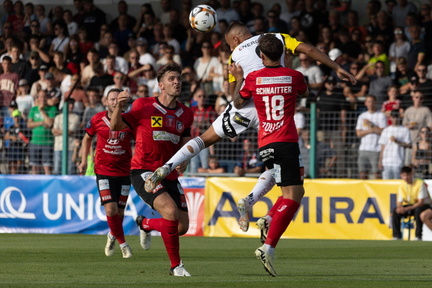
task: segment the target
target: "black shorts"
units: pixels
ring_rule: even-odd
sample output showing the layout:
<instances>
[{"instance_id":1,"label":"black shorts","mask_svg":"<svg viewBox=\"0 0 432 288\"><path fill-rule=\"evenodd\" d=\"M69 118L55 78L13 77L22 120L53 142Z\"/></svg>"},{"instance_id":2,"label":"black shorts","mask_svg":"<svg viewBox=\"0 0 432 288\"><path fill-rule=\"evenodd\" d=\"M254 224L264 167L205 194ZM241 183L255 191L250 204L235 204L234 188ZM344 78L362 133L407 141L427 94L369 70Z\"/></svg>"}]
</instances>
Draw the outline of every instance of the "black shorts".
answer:
<instances>
[{"instance_id":1,"label":"black shorts","mask_svg":"<svg viewBox=\"0 0 432 288\"><path fill-rule=\"evenodd\" d=\"M273 169L273 175L278 186L284 186L303 185L304 174L304 170L298 143L290 142L275 142L267 145L259 149L260 156L265 165L269 169Z\"/></svg>"},{"instance_id":2,"label":"black shorts","mask_svg":"<svg viewBox=\"0 0 432 288\"><path fill-rule=\"evenodd\" d=\"M179 181L177 179L172 181L164 179L156 188L152 193L148 193L144 188L144 177L146 173L152 173L152 171L143 169L133 169L130 174L131 178L132 184L135 190L142 200L153 209L154 201L161 193L166 192L169 194L176 204L178 208L184 211L188 212L187 204L184 193Z\"/></svg>"},{"instance_id":3,"label":"black shorts","mask_svg":"<svg viewBox=\"0 0 432 288\"><path fill-rule=\"evenodd\" d=\"M118 203L118 208L125 209L130 190L131 181L129 176L122 176L116 177L112 176L96 175L98 189L100 197L101 203L103 205L107 203L114 202Z\"/></svg>"}]
</instances>

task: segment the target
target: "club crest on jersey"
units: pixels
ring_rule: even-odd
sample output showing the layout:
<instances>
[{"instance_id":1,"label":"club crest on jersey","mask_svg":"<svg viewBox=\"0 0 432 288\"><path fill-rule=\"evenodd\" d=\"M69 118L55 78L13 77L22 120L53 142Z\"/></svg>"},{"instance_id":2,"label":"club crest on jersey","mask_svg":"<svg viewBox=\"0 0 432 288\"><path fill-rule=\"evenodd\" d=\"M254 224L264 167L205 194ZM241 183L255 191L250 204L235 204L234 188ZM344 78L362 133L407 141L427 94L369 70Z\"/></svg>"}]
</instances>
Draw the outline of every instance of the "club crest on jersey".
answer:
<instances>
[{"instance_id":1,"label":"club crest on jersey","mask_svg":"<svg viewBox=\"0 0 432 288\"><path fill-rule=\"evenodd\" d=\"M173 116L167 115L166 118L166 126L169 127L174 127L175 125L175 117Z\"/></svg>"},{"instance_id":2,"label":"club crest on jersey","mask_svg":"<svg viewBox=\"0 0 432 288\"><path fill-rule=\"evenodd\" d=\"M92 126L91 120L89 120L86 124L86 129L93 127Z\"/></svg>"},{"instance_id":3,"label":"club crest on jersey","mask_svg":"<svg viewBox=\"0 0 432 288\"><path fill-rule=\"evenodd\" d=\"M182 133L184 130L184 124L182 122L178 121L176 121L176 130L180 133Z\"/></svg>"},{"instance_id":4,"label":"club crest on jersey","mask_svg":"<svg viewBox=\"0 0 432 288\"><path fill-rule=\"evenodd\" d=\"M159 128L163 126L163 120L162 116L152 116L151 119L151 127L155 128Z\"/></svg>"}]
</instances>

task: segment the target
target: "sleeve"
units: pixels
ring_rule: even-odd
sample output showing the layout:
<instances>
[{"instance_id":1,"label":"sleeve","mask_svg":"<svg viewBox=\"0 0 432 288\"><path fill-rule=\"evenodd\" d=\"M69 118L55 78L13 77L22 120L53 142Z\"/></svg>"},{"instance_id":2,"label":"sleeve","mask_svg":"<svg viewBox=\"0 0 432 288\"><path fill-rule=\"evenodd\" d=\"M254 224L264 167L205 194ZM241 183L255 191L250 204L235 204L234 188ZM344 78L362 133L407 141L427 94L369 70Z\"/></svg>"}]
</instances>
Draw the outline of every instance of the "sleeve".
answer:
<instances>
[{"instance_id":1,"label":"sleeve","mask_svg":"<svg viewBox=\"0 0 432 288\"><path fill-rule=\"evenodd\" d=\"M298 84L297 82L298 88L298 93L301 94L302 94L308 89L308 85L306 83L305 78L303 74L297 71L298 73L298 77L296 77L298 80Z\"/></svg>"},{"instance_id":2,"label":"sleeve","mask_svg":"<svg viewBox=\"0 0 432 288\"><path fill-rule=\"evenodd\" d=\"M231 83L236 81L235 77L230 73L228 73L228 82ZM230 65L234 62L232 58L232 53L229 57L228 61L228 65Z\"/></svg>"},{"instance_id":3,"label":"sleeve","mask_svg":"<svg viewBox=\"0 0 432 288\"><path fill-rule=\"evenodd\" d=\"M252 98L252 93L254 85L253 79L255 79L255 77L253 77L249 74L246 78L241 89L239 93L242 98L244 99L248 99Z\"/></svg>"},{"instance_id":4,"label":"sleeve","mask_svg":"<svg viewBox=\"0 0 432 288\"><path fill-rule=\"evenodd\" d=\"M286 49L291 51L294 54L296 54L295 51L298 45L303 43L292 37L288 34L280 33L281 37L282 36L284 44Z\"/></svg>"},{"instance_id":5,"label":"sleeve","mask_svg":"<svg viewBox=\"0 0 432 288\"><path fill-rule=\"evenodd\" d=\"M142 111L145 111L144 107L143 100L148 99L146 98L140 98L136 100L135 100L129 107L127 111L121 114L122 117L124 121L131 129L135 129L143 115Z\"/></svg>"},{"instance_id":6,"label":"sleeve","mask_svg":"<svg viewBox=\"0 0 432 288\"><path fill-rule=\"evenodd\" d=\"M96 119L95 117L92 117L86 124L85 130L88 135L92 137L97 133L95 125Z\"/></svg>"},{"instance_id":7,"label":"sleeve","mask_svg":"<svg viewBox=\"0 0 432 288\"><path fill-rule=\"evenodd\" d=\"M389 130L385 129L382 132L382 133L379 138L378 144L383 145L387 145L388 143L389 138L387 134L388 134L387 131Z\"/></svg>"},{"instance_id":8,"label":"sleeve","mask_svg":"<svg viewBox=\"0 0 432 288\"><path fill-rule=\"evenodd\" d=\"M420 189L418 197L419 200L425 199L429 198L429 195L426 184L422 181L423 182L421 186L420 185Z\"/></svg>"},{"instance_id":9,"label":"sleeve","mask_svg":"<svg viewBox=\"0 0 432 288\"><path fill-rule=\"evenodd\" d=\"M387 119L384 113L380 112L379 122L378 124L379 128L383 128L387 127Z\"/></svg>"},{"instance_id":10,"label":"sleeve","mask_svg":"<svg viewBox=\"0 0 432 288\"><path fill-rule=\"evenodd\" d=\"M412 142L411 135L408 128L404 127L405 128L404 131L403 140L401 140L405 143L410 143Z\"/></svg>"},{"instance_id":11,"label":"sleeve","mask_svg":"<svg viewBox=\"0 0 432 288\"><path fill-rule=\"evenodd\" d=\"M358 130L362 130L363 126L362 124L363 120L363 117L361 113L357 120L356 128L354 129Z\"/></svg>"}]
</instances>

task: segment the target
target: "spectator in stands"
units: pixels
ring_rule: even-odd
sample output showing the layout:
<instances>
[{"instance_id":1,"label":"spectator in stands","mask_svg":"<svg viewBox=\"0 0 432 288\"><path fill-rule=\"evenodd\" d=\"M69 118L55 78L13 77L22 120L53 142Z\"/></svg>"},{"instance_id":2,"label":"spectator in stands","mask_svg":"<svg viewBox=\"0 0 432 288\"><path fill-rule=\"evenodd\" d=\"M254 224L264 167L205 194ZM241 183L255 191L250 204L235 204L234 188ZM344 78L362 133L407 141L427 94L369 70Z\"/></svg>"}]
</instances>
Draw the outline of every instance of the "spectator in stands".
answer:
<instances>
[{"instance_id":1,"label":"spectator in stands","mask_svg":"<svg viewBox=\"0 0 432 288\"><path fill-rule=\"evenodd\" d=\"M131 91L130 90L128 86L125 86L126 79L126 75L124 75L123 73L116 71L113 78L114 84L112 85L106 86L104 90L103 97L106 97L111 89L118 89L127 91Z\"/></svg>"},{"instance_id":2,"label":"spectator in stands","mask_svg":"<svg viewBox=\"0 0 432 288\"><path fill-rule=\"evenodd\" d=\"M97 61L98 62L94 63L93 68L94 75L91 79L88 87L96 88L97 89L102 92L105 87L114 83L113 80L113 76L108 74L104 71L104 68L101 62Z\"/></svg>"},{"instance_id":3,"label":"spectator in stands","mask_svg":"<svg viewBox=\"0 0 432 288\"><path fill-rule=\"evenodd\" d=\"M102 10L98 8L93 4L93 0L83 0L84 8L85 12L83 16L83 22L82 22L88 33L89 40L95 43L99 40L100 34L99 32L102 25L106 24L106 14Z\"/></svg>"},{"instance_id":4,"label":"spectator in stands","mask_svg":"<svg viewBox=\"0 0 432 288\"><path fill-rule=\"evenodd\" d=\"M385 114L377 110L376 105L376 98L372 95L367 95L365 101L366 111L360 114L357 120L356 129L356 133L357 137L361 138L360 142L358 159L358 170L360 179L368 179L368 174L373 172L375 179L379 179L378 163L380 151L381 150L378 141L382 131L387 125Z\"/></svg>"},{"instance_id":5,"label":"spectator in stands","mask_svg":"<svg viewBox=\"0 0 432 288\"><path fill-rule=\"evenodd\" d=\"M147 86L149 91L149 95L151 96L155 96L157 95L153 93L158 93L159 91L158 86L158 82L156 76L156 72L153 67L149 64L147 64L142 66L138 69L133 71L128 74L128 77L134 80L138 85L142 84Z\"/></svg>"},{"instance_id":6,"label":"spectator in stands","mask_svg":"<svg viewBox=\"0 0 432 288\"><path fill-rule=\"evenodd\" d=\"M65 55L62 51L56 51L55 53L54 51L53 62L54 63L53 67L60 71L64 74L72 74L72 72L67 66ZM52 69L51 70L52 72Z\"/></svg>"},{"instance_id":7,"label":"spectator in stands","mask_svg":"<svg viewBox=\"0 0 432 288\"><path fill-rule=\"evenodd\" d=\"M94 48L94 43L89 40L88 37L87 32L84 27L79 27L78 32L79 41L78 42L78 46L80 50L83 55L87 55L88 52L93 48Z\"/></svg>"},{"instance_id":8,"label":"spectator in stands","mask_svg":"<svg viewBox=\"0 0 432 288\"><path fill-rule=\"evenodd\" d=\"M12 64L12 59L8 56L4 56L2 60L1 65L3 72L0 76L0 92L2 97L0 99L0 118L2 118L9 113L8 108L10 105L11 101L15 98L18 87L19 78L18 74L11 70Z\"/></svg>"},{"instance_id":9,"label":"spectator in stands","mask_svg":"<svg viewBox=\"0 0 432 288\"><path fill-rule=\"evenodd\" d=\"M344 27L343 27L337 32L338 39L335 44L335 48L336 47L342 51L343 55L347 60L349 63L354 62L358 60L359 56L362 52L362 48L360 43L358 42L353 41L350 39L350 35L348 29Z\"/></svg>"},{"instance_id":10,"label":"spectator in stands","mask_svg":"<svg viewBox=\"0 0 432 288\"><path fill-rule=\"evenodd\" d=\"M406 127L410 130L411 138L413 142L417 142L420 128L424 126L432 127L432 114L429 108L423 105L423 93L420 91L412 91L411 94L413 105L407 108L404 113L403 124ZM407 156L405 162L406 166L410 164L412 158L411 149L406 149Z\"/></svg>"},{"instance_id":11,"label":"spectator in stands","mask_svg":"<svg viewBox=\"0 0 432 288\"><path fill-rule=\"evenodd\" d=\"M243 176L247 173L262 173L264 170L264 164L259 158L258 152L255 143L248 139L243 140L243 147L242 156L238 157L238 161L235 165L234 169L234 173L238 176Z\"/></svg>"},{"instance_id":12,"label":"spectator in stands","mask_svg":"<svg viewBox=\"0 0 432 288\"><path fill-rule=\"evenodd\" d=\"M55 38L53 39L49 49L49 55L53 57L55 52L59 51L64 53L62 54L67 56L68 50L69 36L68 32L67 27L63 20L54 23L54 32Z\"/></svg>"},{"instance_id":13,"label":"spectator in stands","mask_svg":"<svg viewBox=\"0 0 432 288\"><path fill-rule=\"evenodd\" d=\"M29 147L29 163L31 167L31 174L39 174L39 170L42 166L45 175L51 175L53 156L53 151L54 137L51 131L53 125L54 119L58 112L58 109L54 106L47 105L47 92L43 90L38 91L37 106L32 107L30 111L27 123L27 127L31 130L31 139Z\"/></svg>"},{"instance_id":14,"label":"spectator in stands","mask_svg":"<svg viewBox=\"0 0 432 288\"><path fill-rule=\"evenodd\" d=\"M127 74L128 72L128 64L124 57L120 56L119 52L119 48L117 44L113 42L114 43L110 43L108 47L108 55L114 56L115 58L115 70L120 72L124 74ZM102 61L104 65L106 60L106 59Z\"/></svg>"},{"instance_id":15,"label":"spectator in stands","mask_svg":"<svg viewBox=\"0 0 432 288\"><path fill-rule=\"evenodd\" d=\"M19 81L19 85L15 101L12 101L16 103L16 104L20 113L20 118L27 120L28 115L31 108L34 104L34 100L33 96L29 94L29 87L28 83L26 79L22 79L20 80Z\"/></svg>"},{"instance_id":16,"label":"spectator in stands","mask_svg":"<svg viewBox=\"0 0 432 288\"><path fill-rule=\"evenodd\" d=\"M45 15L45 6L43 5L36 5L35 8L35 14L37 17L38 22L40 25L40 31L43 35L47 36L51 36L53 33L53 29L51 20ZM32 31L33 33L33 28Z\"/></svg>"},{"instance_id":17,"label":"spectator in stands","mask_svg":"<svg viewBox=\"0 0 432 288\"><path fill-rule=\"evenodd\" d=\"M86 60L87 58L88 64L82 69L81 76L81 85L86 89L89 85L91 78L95 75L93 69L93 65L98 62L99 62L99 56L98 52L94 47L87 52Z\"/></svg>"},{"instance_id":18,"label":"spectator in stands","mask_svg":"<svg viewBox=\"0 0 432 288\"><path fill-rule=\"evenodd\" d=\"M87 94L89 102L89 105L85 108L81 124L81 128L83 128L94 115L105 110L105 107L102 105L101 100L100 93L98 89L89 87L87 90Z\"/></svg>"},{"instance_id":19,"label":"spectator in stands","mask_svg":"<svg viewBox=\"0 0 432 288\"><path fill-rule=\"evenodd\" d=\"M16 102L12 101L9 107L11 117L13 118L13 124L10 128L5 131L4 139L10 143L6 149L6 154L9 165L9 174L24 174L23 168L22 166L24 162L26 154L24 148L29 142L29 137L25 122L19 110Z\"/></svg>"},{"instance_id":20,"label":"spectator in stands","mask_svg":"<svg viewBox=\"0 0 432 288\"><path fill-rule=\"evenodd\" d=\"M273 10L271 10L267 12L267 32L276 33L284 33L289 30L287 30L287 26L285 22L279 18L279 14L275 11Z\"/></svg>"},{"instance_id":21,"label":"spectator in stands","mask_svg":"<svg viewBox=\"0 0 432 288\"><path fill-rule=\"evenodd\" d=\"M208 160L208 168L199 167L197 172L200 173L218 174L225 173L225 168L220 166L220 164L216 156L212 155L209 155Z\"/></svg>"},{"instance_id":22,"label":"spectator in stands","mask_svg":"<svg viewBox=\"0 0 432 288\"><path fill-rule=\"evenodd\" d=\"M349 109L349 105L346 100L343 94L342 89L338 84L335 79L330 76L324 84L325 90L319 95L317 105L319 115L318 128L324 135L321 137L331 141L332 146L336 152L334 156L337 156L338 161L332 164L332 167L336 166L338 175L344 175L345 169L345 162L344 147L346 140L346 114ZM327 141L323 141L323 146L328 145ZM323 147L323 149L327 151L327 147ZM328 171L322 175L322 176L326 175Z\"/></svg>"},{"instance_id":23,"label":"spectator in stands","mask_svg":"<svg viewBox=\"0 0 432 288\"><path fill-rule=\"evenodd\" d=\"M207 103L208 97L203 89L200 88L195 91L193 97L197 104L191 108L194 114L194 121L191 127L191 136L192 138L196 137L200 135L209 128L216 118L216 113L213 106ZM214 154L213 147L204 148L201 152L191 159L189 169L190 173L196 173L200 167L207 169L208 167L208 158L210 154Z\"/></svg>"},{"instance_id":24,"label":"spectator in stands","mask_svg":"<svg viewBox=\"0 0 432 288\"><path fill-rule=\"evenodd\" d=\"M215 69L219 65L219 61L217 57L212 56L213 47L210 42L204 41L201 46L202 57L200 57L195 61L194 65L194 69L196 72L198 78L202 85L204 89L206 94L209 95L214 94L213 83L212 81L214 76L210 72Z\"/></svg>"},{"instance_id":25,"label":"spectator in stands","mask_svg":"<svg viewBox=\"0 0 432 288\"><path fill-rule=\"evenodd\" d=\"M136 92L136 93L133 98L133 100L135 100L139 98L143 98L150 97L149 90L148 86L144 84L140 84L137 89Z\"/></svg>"},{"instance_id":26,"label":"spectator in stands","mask_svg":"<svg viewBox=\"0 0 432 288\"><path fill-rule=\"evenodd\" d=\"M62 94L59 86L55 79L54 75L50 72L45 73L45 78L47 82L46 93L46 97L47 105L51 106L55 106L57 109L59 106L59 104L62 98ZM40 94L39 93L40 89L38 92L38 96ZM39 105L39 102L35 104Z\"/></svg>"},{"instance_id":27,"label":"spectator in stands","mask_svg":"<svg viewBox=\"0 0 432 288\"><path fill-rule=\"evenodd\" d=\"M231 0L221 0L220 3L220 7L216 9L217 17L218 15L218 20L222 20L223 19L227 21L227 23L230 23L234 21L240 21L240 18L237 11L233 9L230 5ZM216 24L215 31L217 32L221 32L220 28Z\"/></svg>"},{"instance_id":28,"label":"spectator in stands","mask_svg":"<svg viewBox=\"0 0 432 288\"><path fill-rule=\"evenodd\" d=\"M300 63L300 67L294 69L300 72L305 76L306 82L307 82L311 92L317 95L318 90L320 89L323 84L323 73L318 66L314 64L313 60L312 60L305 54L301 53L299 56Z\"/></svg>"},{"instance_id":29,"label":"spectator in stands","mask_svg":"<svg viewBox=\"0 0 432 288\"><path fill-rule=\"evenodd\" d=\"M430 127L424 126L420 129L418 140L413 143L412 150L412 163L415 169L416 174L417 178L426 179L431 179L432 174L430 173L432 172L430 167L432 163L432 138L431 131Z\"/></svg>"},{"instance_id":30,"label":"spectator in stands","mask_svg":"<svg viewBox=\"0 0 432 288\"><path fill-rule=\"evenodd\" d=\"M76 134L80 127L80 116L73 112L75 102L72 97L67 100L68 110L68 127L67 131L68 135L68 153L67 160L68 158L67 174L76 174L75 165L72 160L72 155L75 143ZM52 133L54 136L54 165L53 174L58 175L62 174L62 169L63 137L64 126L63 117L63 113L59 113L55 118L53 124Z\"/></svg>"},{"instance_id":31,"label":"spectator in stands","mask_svg":"<svg viewBox=\"0 0 432 288\"><path fill-rule=\"evenodd\" d=\"M390 112L391 125L383 129L378 142L381 146L380 156L378 165L380 170L382 170L382 179L399 179L400 174L400 170L404 164L405 158L405 148L411 147L411 137L408 128L402 126L399 111L394 110Z\"/></svg>"},{"instance_id":32,"label":"spectator in stands","mask_svg":"<svg viewBox=\"0 0 432 288\"><path fill-rule=\"evenodd\" d=\"M38 53L34 51L30 53L27 63L27 67L25 76L23 78L27 80L28 82L29 87L35 82L39 80L40 78L38 74L39 74L39 68L41 64L41 60Z\"/></svg>"},{"instance_id":33,"label":"spectator in stands","mask_svg":"<svg viewBox=\"0 0 432 288\"><path fill-rule=\"evenodd\" d=\"M118 22L117 29L113 30L113 34L114 42L118 44L119 55L123 55L132 47L129 47L128 42L129 35L134 33L133 32L128 26L128 16L123 14L118 17L117 22Z\"/></svg>"},{"instance_id":34,"label":"spectator in stands","mask_svg":"<svg viewBox=\"0 0 432 288\"><path fill-rule=\"evenodd\" d=\"M397 67L396 60L400 57L404 57L405 59L408 57L408 53L410 49L410 44L407 40L402 27L398 26L400 27L395 27L393 31L394 37L394 41L390 46L388 53L390 64L390 71L392 74L396 73L396 65Z\"/></svg>"},{"instance_id":35,"label":"spectator in stands","mask_svg":"<svg viewBox=\"0 0 432 288\"><path fill-rule=\"evenodd\" d=\"M73 16L71 11L67 9L63 11L63 19L66 24L66 26L68 31L68 35L72 36L78 33L78 24L73 20Z\"/></svg>"},{"instance_id":36,"label":"spectator in stands","mask_svg":"<svg viewBox=\"0 0 432 288\"><path fill-rule=\"evenodd\" d=\"M417 8L415 4L410 1L404 0L398 0L396 6L393 7L392 14L393 18L395 22L395 26L401 26L405 27L405 19L407 15L411 12L416 14L417 12Z\"/></svg>"},{"instance_id":37,"label":"spectator in stands","mask_svg":"<svg viewBox=\"0 0 432 288\"><path fill-rule=\"evenodd\" d=\"M26 61L21 59L22 54L22 50L21 45L17 44L12 45L11 54L11 61L12 59L11 66L11 71L17 73L20 79L24 78L26 74L27 70L27 63Z\"/></svg>"},{"instance_id":38,"label":"spectator in stands","mask_svg":"<svg viewBox=\"0 0 432 288\"><path fill-rule=\"evenodd\" d=\"M373 45L373 54L370 59L369 58L368 64L372 64L376 63L380 61L384 64L384 68L383 73L384 71L384 76L388 76L390 73L390 63L387 54L386 48L383 42L379 41L375 41ZM375 67L373 66L369 66L370 72L367 74L372 74L374 71L371 69Z\"/></svg>"},{"instance_id":39,"label":"spectator in stands","mask_svg":"<svg viewBox=\"0 0 432 288\"><path fill-rule=\"evenodd\" d=\"M146 39L142 38L138 38L136 42L136 49L139 54L139 62L142 66L143 65L149 64L153 66L151 67L156 67L156 61L154 57L148 50L148 44Z\"/></svg>"},{"instance_id":40,"label":"spectator in stands","mask_svg":"<svg viewBox=\"0 0 432 288\"><path fill-rule=\"evenodd\" d=\"M157 60L156 65L156 71L157 71L163 66L169 63L176 63L181 66L181 60L179 55L175 53L175 50L173 46L168 44L166 45L160 45L160 47L163 51L162 57Z\"/></svg>"},{"instance_id":41,"label":"spectator in stands","mask_svg":"<svg viewBox=\"0 0 432 288\"><path fill-rule=\"evenodd\" d=\"M326 137L323 131L317 131L317 148L318 170L318 178L330 178L334 172L331 170L333 170L337 160L335 149L331 148L330 138Z\"/></svg>"},{"instance_id":42,"label":"spectator in stands","mask_svg":"<svg viewBox=\"0 0 432 288\"><path fill-rule=\"evenodd\" d=\"M72 85L72 75L64 72L53 67L52 69L51 67L51 71L54 76L56 83L59 83L59 87L62 94L63 95L71 89Z\"/></svg>"},{"instance_id":43,"label":"spectator in stands","mask_svg":"<svg viewBox=\"0 0 432 288\"><path fill-rule=\"evenodd\" d=\"M360 70L361 71L359 63L355 62L351 64L349 69L350 73L356 77L357 82L356 84L352 84L348 82L343 88L343 94L346 99L350 104L352 110L361 111L362 113L365 109L361 100L367 94L368 88L368 82L364 82L362 78L358 78Z\"/></svg>"},{"instance_id":44,"label":"spectator in stands","mask_svg":"<svg viewBox=\"0 0 432 288\"><path fill-rule=\"evenodd\" d=\"M43 41L38 35L30 35L29 41L28 44L30 51L29 55L30 54L33 52L39 53L38 54L41 59L43 63L41 64L46 64L52 61L48 53L45 48L44 44L42 44L42 40Z\"/></svg>"},{"instance_id":45,"label":"spectator in stands","mask_svg":"<svg viewBox=\"0 0 432 288\"><path fill-rule=\"evenodd\" d=\"M295 16L299 16L299 15L301 11L297 10L296 7L296 2L298 1L292 0L287 0L285 1L286 7L286 11L281 13L279 17L282 20L287 24L287 31L290 31L291 27L290 22L291 22L291 18ZM246 22L241 21L244 23Z\"/></svg>"},{"instance_id":46,"label":"spectator in stands","mask_svg":"<svg viewBox=\"0 0 432 288\"><path fill-rule=\"evenodd\" d=\"M413 26L409 27L410 34L412 38L410 42L411 47L408 53L407 58L407 63L408 69L413 69L415 70L420 63L423 63L426 58L426 54L425 45L424 41L420 38L421 27L417 25L411 25Z\"/></svg>"},{"instance_id":47,"label":"spectator in stands","mask_svg":"<svg viewBox=\"0 0 432 288\"><path fill-rule=\"evenodd\" d=\"M75 34L70 37L68 53L66 56L66 61L68 69L71 71L71 74L75 74L80 73L85 66L86 64L84 57L84 54L82 54L80 49L78 45L79 39L79 37Z\"/></svg>"},{"instance_id":48,"label":"spectator in stands","mask_svg":"<svg viewBox=\"0 0 432 288\"><path fill-rule=\"evenodd\" d=\"M367 70L372 68L374 72L369 77L369 81L368 94L373 95L376 97L377 104L381 106L383 102L387 99L387 93L388 89L393 83L391 77L385 74L385 62L379 61L375 63L369 63L363 67L357 76L361 78Z\"/></svg>"},{"instance_id":49,"label":"spectator in stands","mask_svg":"<svg viewBox=\"0 0 432 288\"><path fill-rule=\"evenodd\" d=\"M89 106L89 102L88 97L86 93L83 89L79 82L79 75L77 74L73 74L71 80L71 87L68 91L64 93L62 98L62 102L59 107L63 107L63 102L69 98L74 100L74 106L72 111L81 117L83 115L85 107Z\"/></svg>"},{"instance_id":50,"label":"spectator in stands","mask_svg":"<svg viewBox=\"0 0 432 288\"><path fill-rule=\"evenodd\" d=\"M111 22L109 26L112 31L116 31L118 30L120 25L119 20L121 16L125 16L127 30L128 28L131 32L132 31L136 24L137 20L132 16L128 14L128 5L126 1L122 0L117 3L117 5L118 17L114 18Z\"/></svg>"},{"instance_id":51,"label":"spectator in stands","mask_svg":"<svg viewBox=\"0 0 432 288\"><path fill-rule=\"evenodd\" d=\"M391 85L393 86L390 86L387 92L388 98L389 99L382 104L381 112L382 112L386 115L387 119L387 124L390 125L392 124L392 121L390 117L392 111L398 111L400 115L403 115L403 110L401 105L401 101L398 98L399 90L397 86L395 85Z\"/></svg>"},{"instance_id":52,"label":"spectator in stands","mask_svg":"<svg viewBox=\"0 0 432 288\"><path fill-rule=\"evenodd\" d=\"M392 218L393 236L393 240L402 240L401 227L401 218L403 217L414 216L416 224L415 235L415 240L422 240L422 229L423 223L420 217L421 212L429 208L430 199L426 185L422 179L414 179L412 168L408 166L401 167L400 175L403 181L399 186L397 196L397 206L394 208Z\"/></svg>"},{"instance_id":53,"label":"spectator in stands","mask_svg":"<svg viewBox=\"0 0 432 288\"><path fill-rule=\"evenodd\" d=\"M424 64L419 64L415 69L416 76L413 75L410 79L410 83L409 87L410 91L413 91L418 90L422 92L424 97L423 102L424 105L430 109L432 109L432 80L427 78L426 76L427 70L427 66Z\"/></svg>"},{"instance_id":54,"label":"spectator in stands","mask_svg":"<svg viewBox=\"0 0 432 288\"><path fill-rule=\"evenodd\" d=\"M46 90L48 85L48 81L45 78L45 76L48 71L48 66L44 64L39 67L38 74L40 78L38 81L34 82L32 86L31 87L30 93L33 97L35 99L37 98L37 94L39 90Z\"/></svg>"},{"instance_id":55,"label":"spectator in stands","mask_svg":"<svg viewBox=\"0 0 432 288\"><path fill-rule=\"evenodd\" d=\"M101 28L101 34L102 34L100 39L99 42L95 43L95 48L99 51L99 55L100 59L104 59L109 54L108 52L108 48L111 43L113 43L113 35L111 31L107 30L108 29L106 25L103 25Z\"/></svg>"}]
</instances>

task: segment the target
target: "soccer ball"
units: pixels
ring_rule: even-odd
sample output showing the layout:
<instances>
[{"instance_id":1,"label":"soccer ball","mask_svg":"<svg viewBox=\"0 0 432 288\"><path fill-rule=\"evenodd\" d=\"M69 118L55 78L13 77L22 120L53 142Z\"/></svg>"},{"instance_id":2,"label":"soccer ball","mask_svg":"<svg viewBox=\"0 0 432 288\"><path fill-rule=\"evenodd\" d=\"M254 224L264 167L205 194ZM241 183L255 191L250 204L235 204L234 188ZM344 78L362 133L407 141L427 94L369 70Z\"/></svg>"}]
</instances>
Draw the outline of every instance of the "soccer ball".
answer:
<instances>
[{"instance_id":1,"label":"soccer ball","mask_svg":"<svg viewBox=\"0 0 432 288\"><path fill-rule=\"evenodd\" d=\"M189 15L189 22L192 28L200 32L208 32L212 30L215 26L217 23L217 17L216 12L211 6L205 5L199 5L192 9Z\"/></svg>"}]
</instances>

